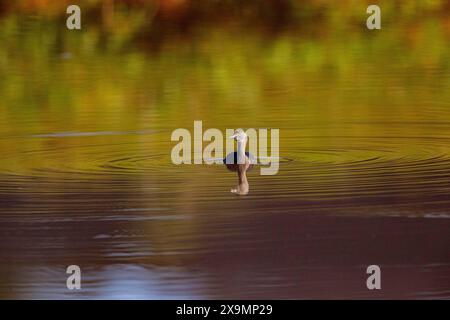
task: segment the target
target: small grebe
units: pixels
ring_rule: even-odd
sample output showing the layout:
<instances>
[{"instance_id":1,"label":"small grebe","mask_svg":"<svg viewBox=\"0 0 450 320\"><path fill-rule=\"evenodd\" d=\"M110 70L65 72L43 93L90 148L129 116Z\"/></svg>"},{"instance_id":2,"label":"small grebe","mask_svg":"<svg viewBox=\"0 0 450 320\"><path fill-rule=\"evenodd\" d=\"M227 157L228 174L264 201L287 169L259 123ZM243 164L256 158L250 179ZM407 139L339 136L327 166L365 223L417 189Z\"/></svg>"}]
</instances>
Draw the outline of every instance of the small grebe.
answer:
<instances>
[{"instance_id":1,"label":"small grebe","mask_svg":"<svg viewBox=\"0 0 450 320\"><path fill-rule=\"evenodd\" d=\"M248 194L249 190L249 186L247 178L246 173L252 166L250 159L253 158L251 154L245 151L248 138L247 134L245 133L243 129L236 129L233 135L228 138L235 139L237 142L237 151L229 154L222 160L229 170L233 171L237 171L238 175L238 184L235 188L231 189L231 192L240 195L244 195Z\"/></svg>"}]
</instances>

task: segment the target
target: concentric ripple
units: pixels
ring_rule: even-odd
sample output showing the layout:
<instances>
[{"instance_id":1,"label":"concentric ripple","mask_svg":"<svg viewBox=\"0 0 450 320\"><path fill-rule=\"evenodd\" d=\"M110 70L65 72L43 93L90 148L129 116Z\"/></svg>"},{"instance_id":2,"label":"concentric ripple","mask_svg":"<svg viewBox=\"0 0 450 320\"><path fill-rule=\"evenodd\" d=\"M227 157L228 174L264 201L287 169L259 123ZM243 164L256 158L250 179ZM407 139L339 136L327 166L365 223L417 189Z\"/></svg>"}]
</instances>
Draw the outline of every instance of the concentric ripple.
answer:
<instances>
[{"instance_id":1,"label":"concentric ripple","mask_svg":"<svg viewBox=\"0 0 450 320\"><path fill-rule=\"evenodd\" d=\"M269 202L288 211L297 210L309 203L308 208L329 210L329 205L349 210L364 204L369 206L384 205L389 214L402 212L406 206L415 207L413 215L441 214L449 200L450 180L450 155L448 151L450 139L445 138L396 136L374 137L341 136L335 137L301 136L298 131L288 130L281 142L280 166L278 174L271 176L259 176L259 164L250 174L249 179L252 192L249 198L256 201L254 210ZM2 162L2 192L29 192L33 185L46 185L46 193L65 185L66 191L77 191L85 182L98 192L116 191L126 188L131 192L145 188L156 192L148 198L165 196L189 190L193 192L188 200L184 199L178 206L184 206L187 200L201 207L213 200L221 200L225 203L231 202L227 190L236 178L233 174L226 171L223 165L173 165L170 158L172 144L167 137L169 132L153 132L148 130L139 132L86 134L42 135L16 139L23 149L18 152L14 150L5 150ZM30 181L24 188L24 181ZM386 210L377 210L386 214Z\"/></svg>"}]
</instances>

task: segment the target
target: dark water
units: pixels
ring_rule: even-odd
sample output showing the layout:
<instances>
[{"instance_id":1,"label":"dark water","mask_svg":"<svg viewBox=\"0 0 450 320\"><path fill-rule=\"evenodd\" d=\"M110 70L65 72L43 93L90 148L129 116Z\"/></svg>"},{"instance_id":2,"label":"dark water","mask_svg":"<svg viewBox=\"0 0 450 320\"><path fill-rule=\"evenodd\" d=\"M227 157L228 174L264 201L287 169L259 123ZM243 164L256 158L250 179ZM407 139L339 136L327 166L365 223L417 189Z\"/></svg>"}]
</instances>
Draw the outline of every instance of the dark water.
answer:
<instances>
[{"instance_id":1,"label":"dark water","mask_svg":"<svg viewBox=\"0 0 450 320\"><path fill-rule=\"evenodd\" d=\"M329 29L332 18L304 18L301 27L291 22L273 34L233 23L216 25L203 20L203 28L165 34L156 46L154 34L148 25L113 29L91 17L85 20L93 25L76 34L60 28L59 19L14 11L0 16L0 151L0 298L148 298L152 299L199 298L406 298L411 299L450 298L450 32L448 15L422 9L420 18L405 13L375 36L349 18ZM257 168L249 172L250 194L240 198L229 193L237 178L223 166L192 165L178 166L171 163L171 132L177 128L193 129L193 120L202 120L205 128L280 128L280 156L284 159L276 176L261 176ZM82 291L71 291L66 288L66 266L76 264L82 268ZM369 291L366 287L366 266L378 264L382 271L382 291ZM141 21L139 11L116 11L115 21ZM164 22L176 30L181 27L171 20L157 15L156 22ZM330 11L339 18L339 11Z\"/></svg>"}]
</instances>

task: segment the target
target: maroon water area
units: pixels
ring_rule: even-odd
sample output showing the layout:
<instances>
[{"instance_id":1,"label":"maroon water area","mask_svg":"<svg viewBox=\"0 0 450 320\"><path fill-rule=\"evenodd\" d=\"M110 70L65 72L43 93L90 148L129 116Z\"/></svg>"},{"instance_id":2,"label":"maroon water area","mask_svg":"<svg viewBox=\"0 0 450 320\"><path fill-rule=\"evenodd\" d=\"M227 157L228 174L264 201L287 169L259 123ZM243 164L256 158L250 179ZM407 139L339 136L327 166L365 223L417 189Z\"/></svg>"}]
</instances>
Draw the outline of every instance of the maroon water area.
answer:
<instances>
[{"instance_id":1,"label":"maroon water area","mask_svg":"<svg viewBox=\"0 0 450 320\"><path fill-rule=\"evenodd\" d=\"M450 263L449 249L450 219L440 216L420 217L345 215L341 207L311 211L312 203L300 202L284 208L280 205L277 211L257 207L258 197L241 198L234 196L222 206L214 201L192 208L161 206L148 208L135 206L141 202L125 191L105 193L92 191L88 193L68 194L12 194L2 198L2 214L0 218L0 298L112 298L163 299L186 298L258 299L361 298L390 298L421 299L449 297ZM82 290L71 291L66 288L66 267L73 264L79 265L82 271ZM368 265L378 265L381 269L381 290L367 290L366 281L369 276L366 272ZM350 208L354 201L346 204Z\"/></svg>"}]
</instances>

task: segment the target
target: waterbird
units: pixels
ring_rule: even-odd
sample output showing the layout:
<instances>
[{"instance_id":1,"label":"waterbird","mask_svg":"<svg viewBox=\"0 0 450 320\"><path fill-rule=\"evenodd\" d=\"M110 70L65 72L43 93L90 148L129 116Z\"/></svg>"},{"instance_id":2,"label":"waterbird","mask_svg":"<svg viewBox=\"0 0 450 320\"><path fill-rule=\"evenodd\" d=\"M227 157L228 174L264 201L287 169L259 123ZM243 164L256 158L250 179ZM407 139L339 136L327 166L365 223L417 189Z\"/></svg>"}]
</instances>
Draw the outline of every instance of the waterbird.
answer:
<instances>
[{"instance_id":1,"label":"waterbird","mask_svg":"<svg viewBox=\"0 0 450 320\"><path fill-rule=\"evenodd\" d=\"M246 173L252 166L250 159L253 158L251 154L245 151L248 138L247 134L245 133L243 129L236 129L233 135L228 138L235 139L237 142L237 151L229 154L223 159L224 164L226 164L227 168L232 171L237 171L238 175L238 185L234 188L230 190L233 193L240 195L244 195L248 194L249 190L249 186L247 178Z\"/></svg>"}]
</instances>

